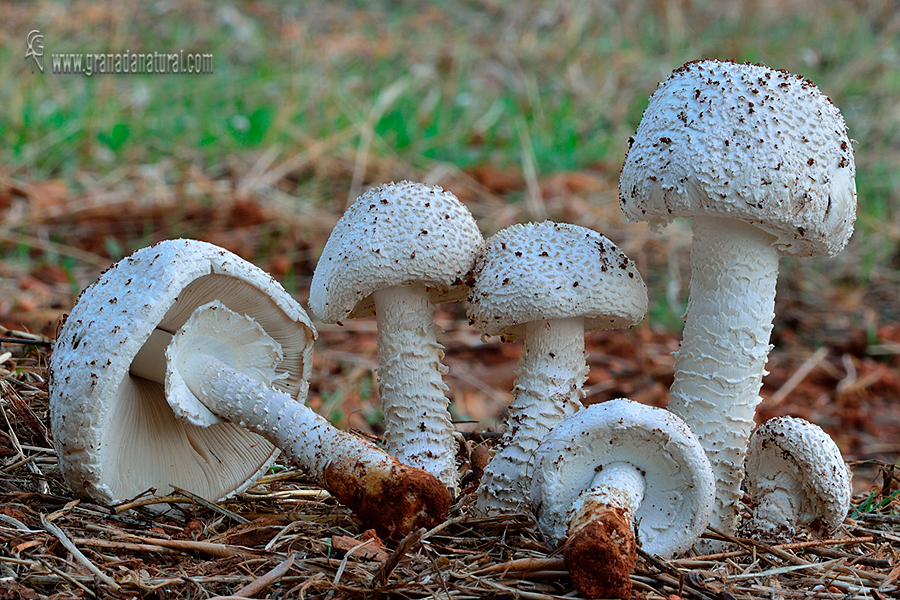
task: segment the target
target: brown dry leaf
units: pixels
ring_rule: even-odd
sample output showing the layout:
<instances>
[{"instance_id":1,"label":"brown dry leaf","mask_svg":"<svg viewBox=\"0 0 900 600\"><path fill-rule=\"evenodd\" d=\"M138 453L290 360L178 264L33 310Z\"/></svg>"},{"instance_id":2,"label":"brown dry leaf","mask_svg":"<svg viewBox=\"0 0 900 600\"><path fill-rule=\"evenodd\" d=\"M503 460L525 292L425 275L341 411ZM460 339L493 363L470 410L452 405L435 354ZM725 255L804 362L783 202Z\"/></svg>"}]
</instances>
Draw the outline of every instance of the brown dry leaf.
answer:
<instances>
[{"instance_id":1,"label":"brown dry leaf","mask_svg":"<svg viewBox=\"0 0 900 600\"><path fill-rule=\"evenodd\" d=\"M510 169L501 169L494 165L488 163L476 166L469 170L468 174L472 176L478 183L491 193L500 194L523 189L525 183L524 178L519 171Z\"/></svg>"},{"instance_id":2,"label":"brown dry leaf","mask_svg":"<svg viewBox=\"0 0 900 600\"><path fill-rule=\"evenodd\" d=\"M382 540L371 529L366 531L357 538L340 535L332 536L331 546L342 553L347 553L353 550L352 557L359 559L377 562L383 562L387 560L389 555ZM360 547L364 543L366 545Z\"/></svg>"}]
</instances>

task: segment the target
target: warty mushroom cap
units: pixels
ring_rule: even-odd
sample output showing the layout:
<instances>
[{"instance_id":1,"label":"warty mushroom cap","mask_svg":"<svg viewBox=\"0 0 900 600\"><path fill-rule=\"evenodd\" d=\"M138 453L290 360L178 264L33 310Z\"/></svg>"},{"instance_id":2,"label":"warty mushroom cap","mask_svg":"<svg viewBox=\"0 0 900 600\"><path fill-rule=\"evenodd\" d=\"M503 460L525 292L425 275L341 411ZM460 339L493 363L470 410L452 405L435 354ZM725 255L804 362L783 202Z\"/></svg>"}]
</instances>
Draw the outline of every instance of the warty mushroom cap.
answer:
<instances>
[{"instance_id":1,"label":"warty mushroom cap","mask_svg":"<svg viewBox=\"0 0 900 600\"><path fill-rule=\"evenodd\" d=\"M438 187L405 181L377 186L359 197L341 217L326 243L316 267L311 285L309 305L314 315L325 322L332 322L374 315L373 293L379 289L416 282L425 283L433 304L464 299L467 289L465 281L483 244L483 237L468 209L451 193Z\"/></svg>"},{"instance_id":2,"label":"warty mushroom cap","mask_svg":"<svg viewBox=\"0 0 900 600\"><path fill-rule=\"evenodd\" d=\"M648 221L654 226L667 224L673 217L718 216L746 221L773 234L782 253L804 256L838 253L851 237L856 213L855 166L853 152L842 114L815 85L799 76L761 66L714 60L689 62L672 73L653 94L629 148L620 178L620 204L629 220Z\"/></svg>"},{"instance_id":3,"label":"warty mushroom cap","mask_svg":"<svg viewBox=\"0 0 900 600\"><path fill-rule=\"evenodd\" d=\"M584 316L585 331L631 327L641 321L646 313L648 302L646 286L633 262L607 238L590 229L570 224L545 221L538 223L515 224L496 233L487 240L485 250L477 259L474 271L474 284L468 296L467 308L470 324L486 335L501 335L509 339L524 336L527 322Z\"/></svg>"},{"instance_id":4,"label":"warty mushroom cap","mask_svg":"<svg viewBox=\"0 0 900 600\"><path fill-rule=\"evenodd\" d=\"M820 427L799 418L786 416L770 419L755 430L751 439L746 462L746 482L749 495L757 503L767 503L766 511L778 513L779 523L765 522L766 518L760 518L759 507L755 510L751 533L767 539L780 539L793 534L791 530L779 530L784 524L791 528L801 525L808 527L817 535L830 535L846 518L852 497L852 474L833 439ZM779 488L790 501L790 507L774 502L767 502L765 496Z\"/></svg>"},{"instance_id":5,"label":"warty mushroom cap","mask_svg":"<svg viewBox=\"0 0 900 600\"><path fill-rule=\"evenodd\" d=\"M200 427L177 417L167 403L162 384L132 374L144 370L165 369L165 342L150 350L143 348L151 338L167 342L198 306L217 299L233 311L253 317L284 350L273 387L302 400L307 394L315 330L303 309L267 273L220 247L194 240L170 240L139 250L109 269L81 295L60 332L51 360L50 400L52 428L61 471L74 492L108 505L131 498L151 488L167 494L173 484L210 499L222 499L249 487L277 456L277 449L265 439L207 413L182 416L201 422ZM133 365L138 354L156 365Z\"/></svg>"},{"instance_id":6,"label":"warty mushroom cap","mask_svg":"<svg viewBox=\"0 0 900 600\"><path fill-rule=\"evenodd\" d=\"M681 420L667 411L624 399L616 399L590 406L571 415L553 429L535 453L535 465L531 496L543 532L557 541L564 540L568 532L570 508L583 490L590 488L596 474L606 465L626 463L640 470L645 482L645 495L634 515L643 549L649 553L666 557L690 548L706 527L713 505L715 489L711 468L705 453L694 435Z\"/></svg>"}]
</instances>

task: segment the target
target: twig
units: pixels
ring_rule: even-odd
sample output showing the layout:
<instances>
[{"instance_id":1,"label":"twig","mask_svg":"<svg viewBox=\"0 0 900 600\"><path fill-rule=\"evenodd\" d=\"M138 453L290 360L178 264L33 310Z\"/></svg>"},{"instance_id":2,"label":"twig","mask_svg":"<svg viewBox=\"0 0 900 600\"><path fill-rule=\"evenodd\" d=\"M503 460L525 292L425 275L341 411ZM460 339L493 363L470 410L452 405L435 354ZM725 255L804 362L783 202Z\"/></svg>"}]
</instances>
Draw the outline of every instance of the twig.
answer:
<instances>
[{"instance_id":1,"label":"twig","mask_svg":"<svg viewBox=\"0 0 900 600\"><path fill-rule=\"evenodd\" d=\"M49 521L44 514L41 514L41 523L45 530L57 538L60 542L73 556L77 561L81 563L92 573L102 581L117 591L121 589L119 585L111 578L105 574L85 556L65 534L59 527Z\"/></svg>"},{"instance_id":2,"label":"twig","mask_svg":"<svg viewBox=\"0 0 900 600\"><path fill-rule=\"evenodd\" d=\"M787 397L811 372L819 363L827 357L829 350L827 347L821 347L802 363L800 366L776 392L765 401L765 406L769 408L780 405Z\"/></svg>"},{"instance_id":3,"label":"twig","mask_svg":"<svg viewBox=\"0 0 900 600\"><path fill-rule=\"evenodd\" d=\"M385 585L391 573L410 549L423 538L426 533L425 527L418 530L411 532L399 543L397 547L375 573L369 586L378 587Z\"/></svg>"},{"instance_id":4,"label":"twig","mask_svg":"<svg viewBox=\"0 0 900 600\"><path fill-rule=\"evenodd\" d=\"M22 345L28 345L46 347L48 348L54 346L52 341L41 339L28 339L16 337L12 337L0 336L0 343L4 343Z\"/></svg>"},{"instance_id":5,"label":"twig","mask_svg":"<svg viewBox=\"0 0 900 600\"><path fill-rule=\"evenodd\" d=\"M215 512L232 519L239 524L245 524L250 522L248 519L190 492L176 486L172 486L173 490L177 493L185 496L197 504L205 507Z\"/></svg>"},{"instance_id":6,"label":"twig","mask_svg":"<svg viewBox=\"0 0 900 600\"><path fill-rule=\"evenodd\" d=\"M287 559L264 575L258 578L249 584L243 587L230 596L220 596L209 599L211 600L226 600L229 598L248 598L272 585L284 576L294 564L294 555L290 554Z\"/></svg>"}]
</instances>

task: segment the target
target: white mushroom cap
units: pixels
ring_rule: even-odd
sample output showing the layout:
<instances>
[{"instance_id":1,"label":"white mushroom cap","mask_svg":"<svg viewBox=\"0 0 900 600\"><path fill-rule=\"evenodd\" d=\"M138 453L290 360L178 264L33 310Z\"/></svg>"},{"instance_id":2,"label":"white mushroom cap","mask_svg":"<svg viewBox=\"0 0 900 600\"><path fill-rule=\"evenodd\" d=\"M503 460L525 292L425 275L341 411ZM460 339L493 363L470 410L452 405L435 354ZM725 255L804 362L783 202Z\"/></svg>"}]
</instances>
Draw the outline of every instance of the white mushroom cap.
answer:
<instances>
[{"instance_id":1,"label":"white mushroom cap","mask_svg":"<svg viewBox=\"0 0 900 600\"><path fill-rule=\"evenodd\" d=\"M797 525L806 526L818 535L828 536L841 524L847 515L852 495L851 472L834 440L818 426L799 418L785 416L771 419L756 429L751 440L746 463L746 482L748 491L755 505L752 518L747 528L752 535L770 540L791 539Z\"/></svg>"},{"instance_id":2,"label":"white mushroom cap","mask_svg":"<svg viewBox=\"0 0 900 600\"><path fill-rule=\"evenodd\" d=\"M583 316L585 331L631 327L643 319L648 303L646 286L633 262L609 240L593 230L569 224L546 221L539 223L517 224L501 230L487 240L485 251L476 261L474 283L468 298L467 311L471 324L486 335L502 335L507 338L522 337L525 332L525 325L530 322Z\"/></svg>"},{"instance_id":3,"label":"white mushroom cap","mask_svg":"<svg viewBox=\"0 0 900 600\"><path fill-rule=\"evenodd\" d=\"M694 435L681 420L665 410L622 399L618 399L590 406L572 415L555 427L536 452L531 497L543 532L557 541L565 539L569 527L568 514L579 494L590 487L594 478L604 465L630 464L642 473L645 483L644 497L634 516L639 530L639 538L645 551L664 557L689 549L707 526L714 499L714 483L711 468L705 453Z\"/></svg>"},{"instance_id":4,"label":"white mushroom cap","mask_svg":"<svg viewBox=\"0 0 900 600\"><path fill-rule=\"evenodd\" d=\"M841 113L814 84L798 76L762 66L712 60L689 62L668 77L652 96L628 152L620 177L620 201L627 218L662 226L674 217L717 216L747 221L777 237L776 246L784 253L803 256L838 253L847 243L853 230L856 212L855 166L852 148Z\"/></svg>"},{"instance_id":5,"label":"white mushroom cap","mask_svg":"<svg viewBox=\"0 0 900 600\"><path fill-rule=\"evenodd\" d=\"M129 499L152 488L164 495L175 485L211 499L220 499L246 489L277 455L277 450L262 437L208 415L199 419L212 426L199 427L176 417L167 404L162 383L135 375L164 366L165 342L145 350L150 338L166 340L180 328L197 307L216 299L235 312L251 316L284 351L273 386L295 398L305 399L312 365L312 343L317 334L305 312L268 274L233 254L211 244L189 240L170 240L138 251L110 268L82 294L61 330L51 360L51 420L61 471L74 492L107 504ZM155 364L132 364L138 356Z\"/></svg>"},{"instance_id":6,"label":"white mushroom cap","mask_svg":"<svg viewBox=\"0 0 900 600\"><path fill-rule=\"evenodd\" d=\"M433 303L463 300L467 290L465 280L483 243L483 238L470 212L453 194L438 187L404 181L377 186L361 196L348 208L335 227L326 243L316 268L311 285L309 304L311 311L322 320L328 323L374 315L373 291L389 287L417 282L426 284Z\"/></svg>"}]
</instances>

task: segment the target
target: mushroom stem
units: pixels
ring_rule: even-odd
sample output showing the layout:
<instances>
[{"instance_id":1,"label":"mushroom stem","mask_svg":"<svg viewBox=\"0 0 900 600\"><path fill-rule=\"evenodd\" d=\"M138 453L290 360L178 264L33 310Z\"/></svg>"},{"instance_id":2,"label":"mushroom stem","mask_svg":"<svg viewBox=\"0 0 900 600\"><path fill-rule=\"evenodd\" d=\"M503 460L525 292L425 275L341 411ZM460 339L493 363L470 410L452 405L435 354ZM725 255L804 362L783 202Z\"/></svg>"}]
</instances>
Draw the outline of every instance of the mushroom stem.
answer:
<instances>
[{"instance_id":1,"label":"mushroom stem","mask_svg":"<svg viewBox=\"0 0 900 600\"><path fill-rule=\"evenodd\" d=\"M509 428L503 437L499 448L486 468L478 491L476 510L481 513L514 513L523 509L529 501L530 479L534 452L551 429L567 416L582 408L583 385L588 373L584 352L584 317L527 322L523 348L508 417Z\"/></svg>"},{"instance_id":2,"label":"mushroom stem","mask_svg":"<svg viewBox=\"0 0 900 600\"><path fill-rule=\"evenodd\" d=\"M337 429L325 419L304 405L231 368L211 355L195 354L184 359L181 372L192 374L186 380L192 393L218 415L264 436L284 451L298 464L302 466L341 502L353 510L363 522L374 525L380 536L400 537L420 527L437 525L443 518L450 504L446 491L438 481L423 471L404 465L376 447L357 437Z\"/></svg>"},{"instance_id":3,"label":"mushroom stem","mask_svg":"<svg viewBox=\"0 0 900 600\"><path fill-rule=\"evenodd\" d=\"M171 408L182 417L198 411L190 405L198 401L216 416L261 435L283 451L361 519L386 537L401 537L419 527L436 525L444 519L449 508L450 497L443 485L430 474L402 463L363 439L338 429L302 403L267 384L278 377L274 370L280 355L280 347L248 317L234 313L217 302L196 309L186 324L175 335L156 329L145 347L157 351L164 344L166 363L160 372L160 361L139 352L131 368L132 374L165 384ZM243 362L236 355L228 353L221 341L222 336L241 339L245 351L249 349L259 358L253 370L242 364L255 377L225 361Z\"/></svg>"},{"instance_id":4,"label":"mushroom stem","mask_svg":"<svg viewBox=\"0 0 900 600\"><path fill-rule=\"evenodd\" d=\"M779 253L774 244L776 237L755 227L735 220L701 216L694 218L690 294L681 346L675 355L675 372L668 409L683 419L699 439L711 462L716 482L716 502L710 524L728 534L735 534L746 452L770 346Z\"/></svg>"},{"instance_id":5,"label":"mushroom stem","mask_svg":"<svg viewBox=\"0 0 900 600\"><path fill-rule=\"evenodd\" d=\"M645 483L643 475L632 465L624 462L607 465L595 476L590 487L580 494L569 510L569 536L563 548L564 561L576 588L587 597L606 598L613 597L627 599L631 597L632 585L629 575L633 571L637 557L637 546L632 526L634 515L644 497Z\"/></svg>"},{"instance_id":6,"label":"mushroom stem","mask_svg":"<svg viewBox=\"0 0 900 600\"><path fill-rule=\"evenodd\" d=\"M433 321L433 306L423 283L387 287L373 292L378 331L377 335L379 388L384 412L385 450L402 462L431 473L443 483L454 498L458 490L458 472L455 464L456 442L445 393L448 388L441 378L447 369L441 362L443 355L442 347L436 340L437 327Z\"/></svg>"}]
</instances>

